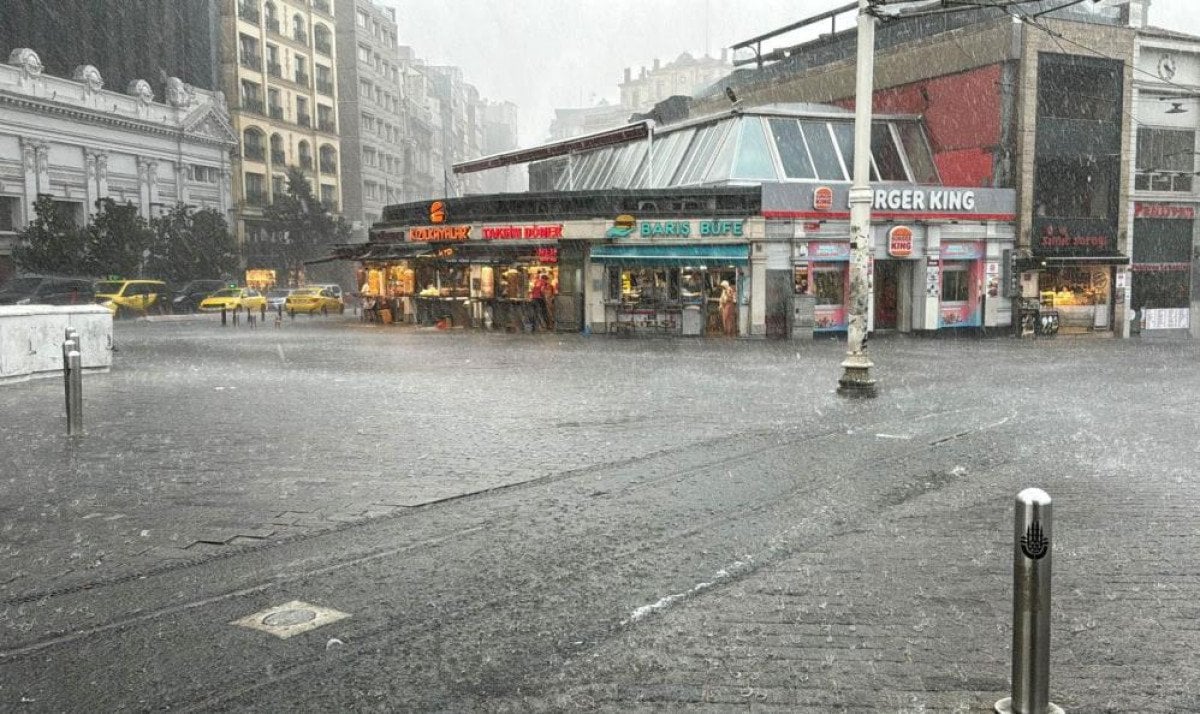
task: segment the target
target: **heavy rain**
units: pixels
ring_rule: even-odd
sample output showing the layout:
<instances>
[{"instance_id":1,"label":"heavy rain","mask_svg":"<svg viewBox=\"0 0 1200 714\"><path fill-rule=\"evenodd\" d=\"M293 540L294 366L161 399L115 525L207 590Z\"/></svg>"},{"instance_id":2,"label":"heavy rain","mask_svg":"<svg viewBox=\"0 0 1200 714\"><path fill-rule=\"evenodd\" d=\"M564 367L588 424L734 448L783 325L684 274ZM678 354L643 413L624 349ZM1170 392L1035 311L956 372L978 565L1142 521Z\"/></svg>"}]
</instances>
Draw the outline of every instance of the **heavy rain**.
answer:
<instances>
[{"instance_id":1,"label":"heavy rain","mask_svg":"<svg viewBox=\"0 0 1200 714\"><path fill-rule=\"evenodd\" d=\"M1200 10L1186 0L662 0L518 0L6 0L0 13L0 437L0 711L491 712L1200 712L1199 600L1200 382L1192 305L1200 306Z\"/></svg>"}]
</instances>

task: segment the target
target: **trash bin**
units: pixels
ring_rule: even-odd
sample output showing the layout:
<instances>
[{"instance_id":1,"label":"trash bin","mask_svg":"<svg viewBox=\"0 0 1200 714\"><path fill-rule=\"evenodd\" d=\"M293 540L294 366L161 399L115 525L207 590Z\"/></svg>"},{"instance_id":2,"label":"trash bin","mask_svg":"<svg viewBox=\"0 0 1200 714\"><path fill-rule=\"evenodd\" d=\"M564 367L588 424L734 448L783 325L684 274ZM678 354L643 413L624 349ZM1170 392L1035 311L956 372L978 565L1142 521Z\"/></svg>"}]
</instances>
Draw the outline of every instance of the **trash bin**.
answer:
<instances>
[{"instance_id":1,"label":"trash bin","mask_svg":"<svg viewBox=\"0 0 1200 714\"><path fill-rule=\"evenodd\" d=\"M681 325L681 331L684 336L701 336L703 329L703 319L702 310L700 305L685 305L682 310Z\"/></svg>"}]
</instances>

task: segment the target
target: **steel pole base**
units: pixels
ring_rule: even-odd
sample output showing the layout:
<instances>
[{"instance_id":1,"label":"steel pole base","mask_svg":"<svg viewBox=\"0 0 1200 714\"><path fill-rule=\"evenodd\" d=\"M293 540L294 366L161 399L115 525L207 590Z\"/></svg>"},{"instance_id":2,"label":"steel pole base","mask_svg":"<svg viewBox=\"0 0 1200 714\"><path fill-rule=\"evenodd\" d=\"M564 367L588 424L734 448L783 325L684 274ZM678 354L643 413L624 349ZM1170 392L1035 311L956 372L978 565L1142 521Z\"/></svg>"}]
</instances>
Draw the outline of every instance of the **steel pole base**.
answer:
<instances>
[{"instance_id":1,"label":"steel pole base","mask_svg":"<svg viewBox=\"0 0 1200 714\"><path fill-rule=\"evenodd\" d=\"M850 356L841 365L844 370L843 374L838 383L837 393L842 396L850 398L875 398L878 394L876 383L870 375L870 369L873 364L865 357Z\"/></svg>"},{"instance_id":2,"label":"steel pole base","mask_svg":"<svg viewBox=\"0 0 1200 714\"><path fill-rule=\"evenodd\" d=\"M1052 703L1048 703L1044 712L1018 712L1013 708L1011 696L1000 700L995 704L994 709L997 714L1065 714L1065 711L1060 707Z\"/></svg>"}]
</instances>

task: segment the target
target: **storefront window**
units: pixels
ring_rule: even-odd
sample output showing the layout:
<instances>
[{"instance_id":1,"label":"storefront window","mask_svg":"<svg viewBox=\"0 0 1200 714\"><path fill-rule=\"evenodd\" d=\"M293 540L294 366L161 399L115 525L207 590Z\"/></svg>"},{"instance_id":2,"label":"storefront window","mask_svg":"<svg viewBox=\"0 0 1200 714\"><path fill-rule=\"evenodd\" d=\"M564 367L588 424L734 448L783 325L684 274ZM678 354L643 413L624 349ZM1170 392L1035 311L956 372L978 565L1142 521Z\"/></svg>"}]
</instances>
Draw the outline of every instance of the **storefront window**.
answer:
<instances>
[{"instance_id":1,"label":"storefront window","mask_svg":"<svg viewBox=\"0 0 1200 714\"><path fill-rule=\"evenodd\" d=\"M468 287L468 270L466 265L449 265L437 263L432 263L424 265L419 265L415 272L416 282L420 289L418 294L424 297L467 297L469 292Z\"/></svg>"},{"instance_id":2,"label":"storefront window","mask_svg":"<svg viewBox=\"0 0 1200 714\"><path fill-rule=\"evenodd\" d=\"M844 303L844 271L841 265L837 266L816 268L813 273L813 293L816 297L816 304L840 306Z\"/></svg>"},{"instance_id":3,"label":"storefront window","mask_svg":"<svg viewBox=\"0 0 1200 714\"><path fill-rule=\"evenodd\" d=\"M680 270L673 268L613 268L610 277L610 297L623 303L647 306L665 305L679 302L681 293L680 286ZM689 292L694 287L689 283Z\"/></svg>"},{"instance_id":4,"label":"storefront window","mask_svg":"<svg viewBox=\"0 0 1200 714\"><path fill-rule=\"evenodd\" d=\"M1039 286L1041 293L1041 301L1044 307L1064 307L1084 305L1107 304L1109 292L1109 268L1102 266L1091 266L1087 267L1066 267L1045 269L1039 275Z\"/></svg>"},{"instance_id":5,"label":"storefront window","mask_svg":"<svg viewBox=\"0 0 1200 714\"><path fill-rule=\"evenodd\" d=\"M969 300L970 292L969 284L970 272L965 264L946 264L943 269L941 298L942 302L965 302Z\"/></svg>"}]
</instances>

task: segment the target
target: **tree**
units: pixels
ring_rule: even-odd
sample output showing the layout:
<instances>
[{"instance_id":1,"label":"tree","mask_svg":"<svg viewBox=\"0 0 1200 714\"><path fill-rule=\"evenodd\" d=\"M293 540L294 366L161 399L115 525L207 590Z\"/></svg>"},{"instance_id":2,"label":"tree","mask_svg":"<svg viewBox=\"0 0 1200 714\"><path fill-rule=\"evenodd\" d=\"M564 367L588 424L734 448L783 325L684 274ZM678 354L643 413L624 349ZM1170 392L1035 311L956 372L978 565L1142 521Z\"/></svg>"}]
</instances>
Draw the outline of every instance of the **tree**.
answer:
<instances>
[{"instance_id":1,"label":"tree","mask_svg":"<svg viewBox=\"0 0 1200 714\"><path fill-rule=\"evenodd\" d=\"M334 243L345 243L351 240L351 228L339 217L333 216L313 195L311 185L301 170L293 167L288 170L288 189L284 195L275 197L271 205L264 210L268 230L276 236L280 259L285 265L289 273L294 274L302 270L304 261L327 255Z\"/></svg>"},{"instance_id":2,"label":"tree","mask_svg":"<svg viewBox=\"0 0 1200 714\"><path fill-rule=\"evenodd\" d=\"M35 219L18 234L13 250L13 260L22 272L67 275L87 275L85 232L76 227L74 220L59 208L53 198L47 195L39 195L34 205Z\"/></svg>"},{"instance_id":3,"label":"tree","mask_svg":"<svg viewBox=\"0 0 1200 714\"><path fill-rule=\"evenodd\" d=\"M101 275L140 276L144 272L145 262L155 235L131 201L121 205L109 197L96 201L97 212L91 224L84 229L85 243L85 264L90 274Z\"/></svg>"},{"instance_id":4,"label":"tree","mask_svg":"<svg viewBox=\"0 0 1200 714\"><path fill-rule=\"evenodd\" d=\"M237 244L223 215L214 209L195 210L181 202L163 216L150 220L154 236L144 272L157 278L176 283L197 279L228 277L236 272L239 261Z\"/></svg>"}]
</instances>

